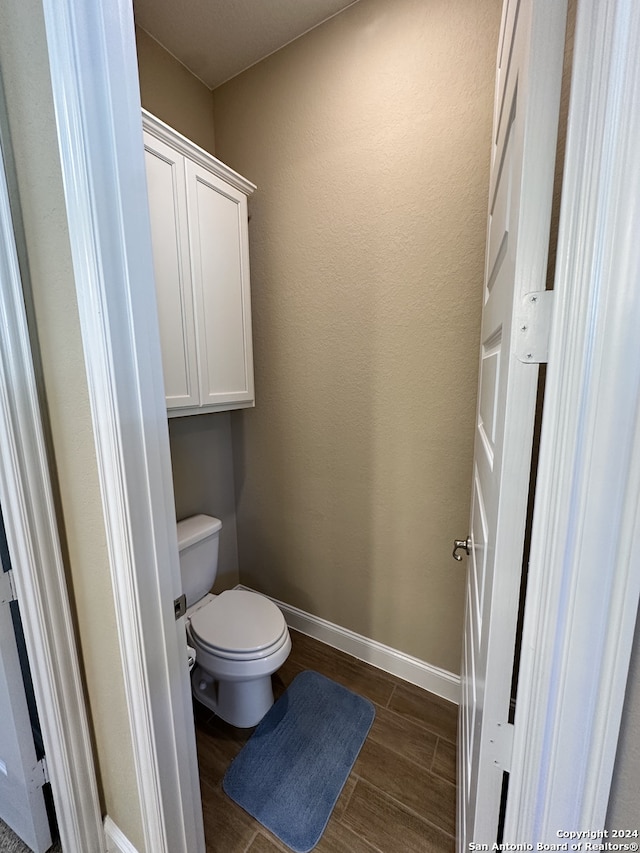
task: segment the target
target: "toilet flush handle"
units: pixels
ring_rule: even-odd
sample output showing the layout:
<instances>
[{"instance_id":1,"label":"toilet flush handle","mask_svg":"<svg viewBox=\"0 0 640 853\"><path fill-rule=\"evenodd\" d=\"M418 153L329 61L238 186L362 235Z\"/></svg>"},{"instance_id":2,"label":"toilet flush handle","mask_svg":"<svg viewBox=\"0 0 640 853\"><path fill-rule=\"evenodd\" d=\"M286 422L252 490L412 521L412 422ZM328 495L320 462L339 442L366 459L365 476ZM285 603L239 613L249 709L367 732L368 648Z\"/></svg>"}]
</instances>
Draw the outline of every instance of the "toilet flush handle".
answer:
<instances>
[{"instance_id":1,"label":"toilet flush handle","mask_svg":"<svg viewBox=\"0 0 640 853\"><path fill-rule=\"evenodd\" d=\"M454 546L452 554L453 558L457 561L462 561L462 556L456 552L460 550L464 549L467 555L470 555L471 551L472 543L470 535L466 540L454 540Z\"/></svg>"}]
</instances>

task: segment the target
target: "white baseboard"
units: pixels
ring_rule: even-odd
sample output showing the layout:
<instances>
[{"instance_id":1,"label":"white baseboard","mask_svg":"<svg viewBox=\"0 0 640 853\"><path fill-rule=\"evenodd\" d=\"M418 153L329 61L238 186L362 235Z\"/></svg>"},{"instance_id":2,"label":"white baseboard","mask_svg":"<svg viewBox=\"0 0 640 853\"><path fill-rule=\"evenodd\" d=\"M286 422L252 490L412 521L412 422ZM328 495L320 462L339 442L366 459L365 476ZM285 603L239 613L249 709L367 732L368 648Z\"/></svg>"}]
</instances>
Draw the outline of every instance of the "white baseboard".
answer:
<instances>
[{"instance_id":1,"label":"white baseboard","mask_svg":"<svg viewBox=\"0 0 640 853\"><path fill-rule=\"evenodd\" d=\"M111 818L107 815L104 820L104 830L106 842L106 847L107 853L138 853L137 850Z\"/></svg>"},{"instance_id":2,"label":"white baseboard","mask_svg":"<svg viewBox=\"0 0 640 853\"><path fill-rule=\"evenodd\" d=\"M341 651L345 652L382 670L429 691L456 704L460 702L460 677L454 674L344 628L275 599L271 598L284 614L288 626ZM237 588L250 589L242 584Z\"/></svg>"}]
</instances>

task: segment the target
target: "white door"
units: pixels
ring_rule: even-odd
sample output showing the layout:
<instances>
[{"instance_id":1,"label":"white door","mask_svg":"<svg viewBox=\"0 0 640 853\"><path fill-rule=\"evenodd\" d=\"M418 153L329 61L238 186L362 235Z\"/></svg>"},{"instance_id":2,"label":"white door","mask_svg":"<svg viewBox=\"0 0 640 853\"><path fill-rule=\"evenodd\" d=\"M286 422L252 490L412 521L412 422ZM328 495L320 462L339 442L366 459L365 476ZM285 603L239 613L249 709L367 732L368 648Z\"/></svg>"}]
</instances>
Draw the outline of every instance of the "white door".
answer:
<instances>
[{"instance_id":1,"label":"white door","mask_svg":"<svg viewBox=\"0 0 640 853\"><path fill-rule=\"evenodd\" d=\"M44 853L51 845L52 841L46 807L42 789L45 782L43 764L37 757L13 621L15 615L16 603L11 601L12 595L8 569L8 553L3 525L0 517L0 556L2 561L0 585L0 818L36 853Z\"/></svg>"},{"instance_id":2,"label":"white door","mask_svg":"<svg viewBox=\"0 0 640 853\"><path fill-rule=\"evenodd\" d=\"M546 269L567 3L560 0L505 0L498 52L491 164L485 274L473 478L459 726L458 791L458 850L468 850L469 842L493 844L496 840L504 775L509 769L513 728L508 719L522 565L538 375L539 345L536 340L536 308L549 302L544 293Z\"/></svg>"}]
</instances>

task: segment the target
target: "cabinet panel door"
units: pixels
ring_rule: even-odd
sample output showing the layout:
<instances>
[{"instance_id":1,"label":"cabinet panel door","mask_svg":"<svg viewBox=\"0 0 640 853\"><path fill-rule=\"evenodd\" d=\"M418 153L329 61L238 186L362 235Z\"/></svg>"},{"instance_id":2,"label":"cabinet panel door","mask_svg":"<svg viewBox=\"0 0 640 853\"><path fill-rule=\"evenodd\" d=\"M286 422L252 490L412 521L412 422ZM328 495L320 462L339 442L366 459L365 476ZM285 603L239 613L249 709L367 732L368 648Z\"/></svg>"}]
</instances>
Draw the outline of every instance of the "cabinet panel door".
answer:
<instances>
[{"instance_id":1,"label":"cabinet panel door","mask_svg":"<svg viewBox=\"0 0 640 853\"><path fill-rule=\"evenodd\" d=\"M196 163L186 160L187 194L190 224L191 256L195 301L198 344L201 406L252 402L254 397L247 214L247 197Z\"/></svg>"},{"instance_id":2,"label":"cabinet panel door","mask_svg":"<svg viewBox=\"0 0 640 853\"><path fill-rule=\"evenodd\" d=\"M199 406L198 375L190 264L184 168L184 157L145 131L144 140L154 264L164 379L167 408Z\"/></svg>"}]
</instances>

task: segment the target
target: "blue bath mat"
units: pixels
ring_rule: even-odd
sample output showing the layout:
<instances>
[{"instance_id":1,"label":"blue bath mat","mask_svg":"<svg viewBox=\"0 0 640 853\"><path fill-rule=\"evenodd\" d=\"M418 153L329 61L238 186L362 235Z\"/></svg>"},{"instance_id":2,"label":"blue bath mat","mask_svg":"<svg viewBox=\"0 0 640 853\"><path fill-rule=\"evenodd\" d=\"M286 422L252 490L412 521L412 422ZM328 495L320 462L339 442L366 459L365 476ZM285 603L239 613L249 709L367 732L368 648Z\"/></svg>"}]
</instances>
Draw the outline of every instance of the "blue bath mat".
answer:
<instances>
[{"instance_id":1,"label":"blue bath mat","mask_svg":"<svg viewBox=\"0 0 640 853\"><path fill-rule=\"evenodd\" d=\"M224 791L244 809L297 853L307 853L317 844L375 717L374 707L369 701L313 671L305 671L297 676L280 699L274 704L228 769L223 781Z\"/></svg>"}]
</instances>

